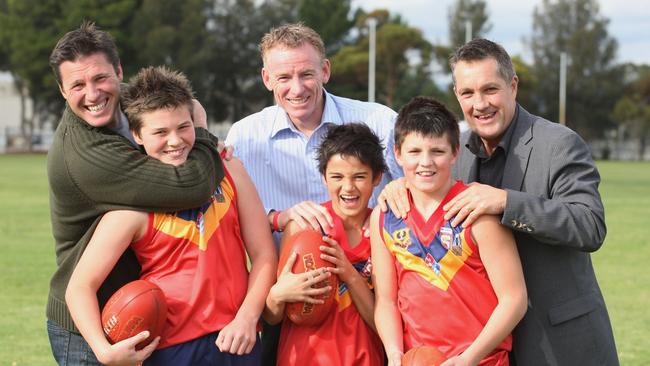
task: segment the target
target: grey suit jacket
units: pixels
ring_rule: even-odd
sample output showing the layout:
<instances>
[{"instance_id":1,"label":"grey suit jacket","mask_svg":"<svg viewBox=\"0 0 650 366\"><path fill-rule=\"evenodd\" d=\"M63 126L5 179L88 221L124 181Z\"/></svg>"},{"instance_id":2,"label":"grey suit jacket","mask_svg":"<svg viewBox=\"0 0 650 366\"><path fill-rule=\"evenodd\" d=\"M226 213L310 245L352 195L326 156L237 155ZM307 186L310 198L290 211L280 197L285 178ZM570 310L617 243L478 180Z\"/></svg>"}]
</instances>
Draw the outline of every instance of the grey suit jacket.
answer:
<instances>
[{"instance_id":1,"label":"grey suit jacket","mask_svg":"<svg viewBox=\"0 0 650 366\"><path fill-rule=\"evenodd\" d=\"M611 327L605 304L594 273L589 252L597 250L603 243L606 232L603 207L598 190L600 177L586 145L578 135L568 128L532 115L519 106L505 167L501 188L507 190L507 202L501 223L513 230L522 264L529 298L527 314L513 332L513 355L517 365L619 365ZM477 159L466 147L469 131L461 136L461 147L458 160L454 168L454 176L469 184L477 179Z\"/></svg>"}]
</instances>

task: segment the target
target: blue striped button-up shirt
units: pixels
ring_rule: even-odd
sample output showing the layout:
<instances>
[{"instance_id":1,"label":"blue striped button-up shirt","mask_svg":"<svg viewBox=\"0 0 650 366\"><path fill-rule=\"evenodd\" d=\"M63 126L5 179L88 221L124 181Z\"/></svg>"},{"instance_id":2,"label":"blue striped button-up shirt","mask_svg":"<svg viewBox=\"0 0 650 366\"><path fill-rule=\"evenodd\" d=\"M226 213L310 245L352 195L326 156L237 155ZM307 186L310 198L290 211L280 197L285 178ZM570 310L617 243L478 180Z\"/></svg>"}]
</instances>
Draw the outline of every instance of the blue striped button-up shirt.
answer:
<instances>
[{"instance_id":1,"label":"blue striped button-up shirt","mask_svg":"<svg viewBox=\"0 0 650 366\"><path fill-rule=\"evenodd\" d=\"M393 150L394 141L393 130L397 113L382 104L364 102L335 96L326 92L325 105L321 123L308 138L291 123L286 112L277 105L268 107L233 124L227 136L225 144L234 147L234 155L241 160L255 185L267 212L271 209L283 210L305 200L321 203L329 200L328 194L318 169L316 149L327 131L328 125L356 122L366 123L381 140L385 148L384 154L389 170L385 173L379 186L375 188L370 205L375 206L377 196L385 184L395 178L404 176L394 157Z\"/></svg>"}]
</instances>

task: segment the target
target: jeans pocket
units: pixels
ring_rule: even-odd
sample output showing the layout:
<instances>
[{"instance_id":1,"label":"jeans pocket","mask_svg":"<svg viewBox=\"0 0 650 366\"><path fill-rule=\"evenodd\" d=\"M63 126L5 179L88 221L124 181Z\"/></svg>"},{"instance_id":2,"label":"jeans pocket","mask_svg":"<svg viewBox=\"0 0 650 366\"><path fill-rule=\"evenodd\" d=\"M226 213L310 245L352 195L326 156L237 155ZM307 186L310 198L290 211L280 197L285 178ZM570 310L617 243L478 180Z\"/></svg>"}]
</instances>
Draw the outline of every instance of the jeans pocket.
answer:
<instances>
[{"instance_id":1,"label":"jeans pocket","mask_svg":"<svg viewBox=\"0 0 650 366\"><path fill-rule=\"evenodd\" d=\"M60 327L52 321L47 320L47 325L48 337L50 342L52 353L58 365L65 365L67 358L67 354L69 347L71 333Z\"/></svg>"}]
</instances>

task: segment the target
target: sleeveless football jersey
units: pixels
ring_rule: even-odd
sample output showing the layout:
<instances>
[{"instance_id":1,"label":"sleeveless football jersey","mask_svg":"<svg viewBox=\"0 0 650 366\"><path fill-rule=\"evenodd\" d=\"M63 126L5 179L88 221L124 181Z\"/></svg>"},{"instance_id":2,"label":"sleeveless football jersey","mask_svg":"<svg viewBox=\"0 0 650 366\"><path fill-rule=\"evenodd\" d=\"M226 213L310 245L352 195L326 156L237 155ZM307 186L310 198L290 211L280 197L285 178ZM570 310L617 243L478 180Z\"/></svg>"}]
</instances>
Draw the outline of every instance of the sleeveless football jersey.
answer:
<instances>
[{"instance_id":1,"label":"sleeveless football jersey","mask_svg":"<svg viewBox=\"0 0 650 366\"><path fill-rule=\"evenodd\" d=\"M158 349L185 342L221 329L233 320L247 293L248 279L246 256L241 235L236 200L237 195L233 181L226 170L226 175L208 202L198 208L172 213L150 213L148 230L143 238L131 245L142 267L141 278L157 284L165 293L168 309L168 316Z\"/></svg>"},{"instance_id":2,"label":"sleeveless football jersey","mask_svg":"<svg viewBox=\"0 0 650 366\"><path fill-rule=\"evenodd\" d=\"M383 365L383 350L381 342L378 336L364 321L354 304L345 283L339 281L339 287L336 296L336 307L321 325L313 326L299 326L287 319L283 321L278 350L278 365L292 365L303 366L307 365L330 366L378 366ZM362 238L361 242L353 248L349 246L342 221L333 210L330 201L322 204L328 211L334 220L334 229L330 236L339 242L349 260L354 267L363 277L368 279L368 285L371 286L370 279L371 272L370 243L368 238Z\"/></svg>"},{"instance_id":3,"label":"sleeveless football jersey","mask_svg":"<svg viewBox=\"0 0 650 366\"><path fill-rule=\"evenodd\" d=\"M418 345L430 345L436 347L449 358L461 353L473 342L485 325L498 302L480 257L479 249L473 241L470 227L452 227L449 221L444 221L443 205L467 187L460 181L454 185L429 219L425 220L417 210L411 200L410 211L405 219L399 219L390 211L380 216L380 230L384 243L395 259L398 291L397 296L398 308L402 316L404 347L405 351ZM508 365L508 352L511 348L510 334L496 349L482 360L480 365Z\"/></svg>"}]
</instances>

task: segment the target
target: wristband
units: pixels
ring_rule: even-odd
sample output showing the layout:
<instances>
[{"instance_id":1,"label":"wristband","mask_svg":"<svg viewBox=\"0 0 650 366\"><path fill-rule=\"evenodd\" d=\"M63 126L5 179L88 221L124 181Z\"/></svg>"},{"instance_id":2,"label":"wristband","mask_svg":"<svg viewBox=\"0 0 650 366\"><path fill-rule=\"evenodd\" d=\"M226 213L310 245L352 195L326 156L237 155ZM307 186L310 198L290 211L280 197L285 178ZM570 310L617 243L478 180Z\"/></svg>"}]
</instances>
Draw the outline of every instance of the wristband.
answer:
<instances>
[{"instance_id":1,"label":"wristband","mask_svg":"<svg viewBox=\"0 0 650 366\"><path fill-rule=\"evenodd\" d=\"M272 230L276 232L280 232L284 231L279 227L279 219L280 213L283 211L273 211L273 217L272 219L273 223Z\"/></svg>"}]
</instances>

